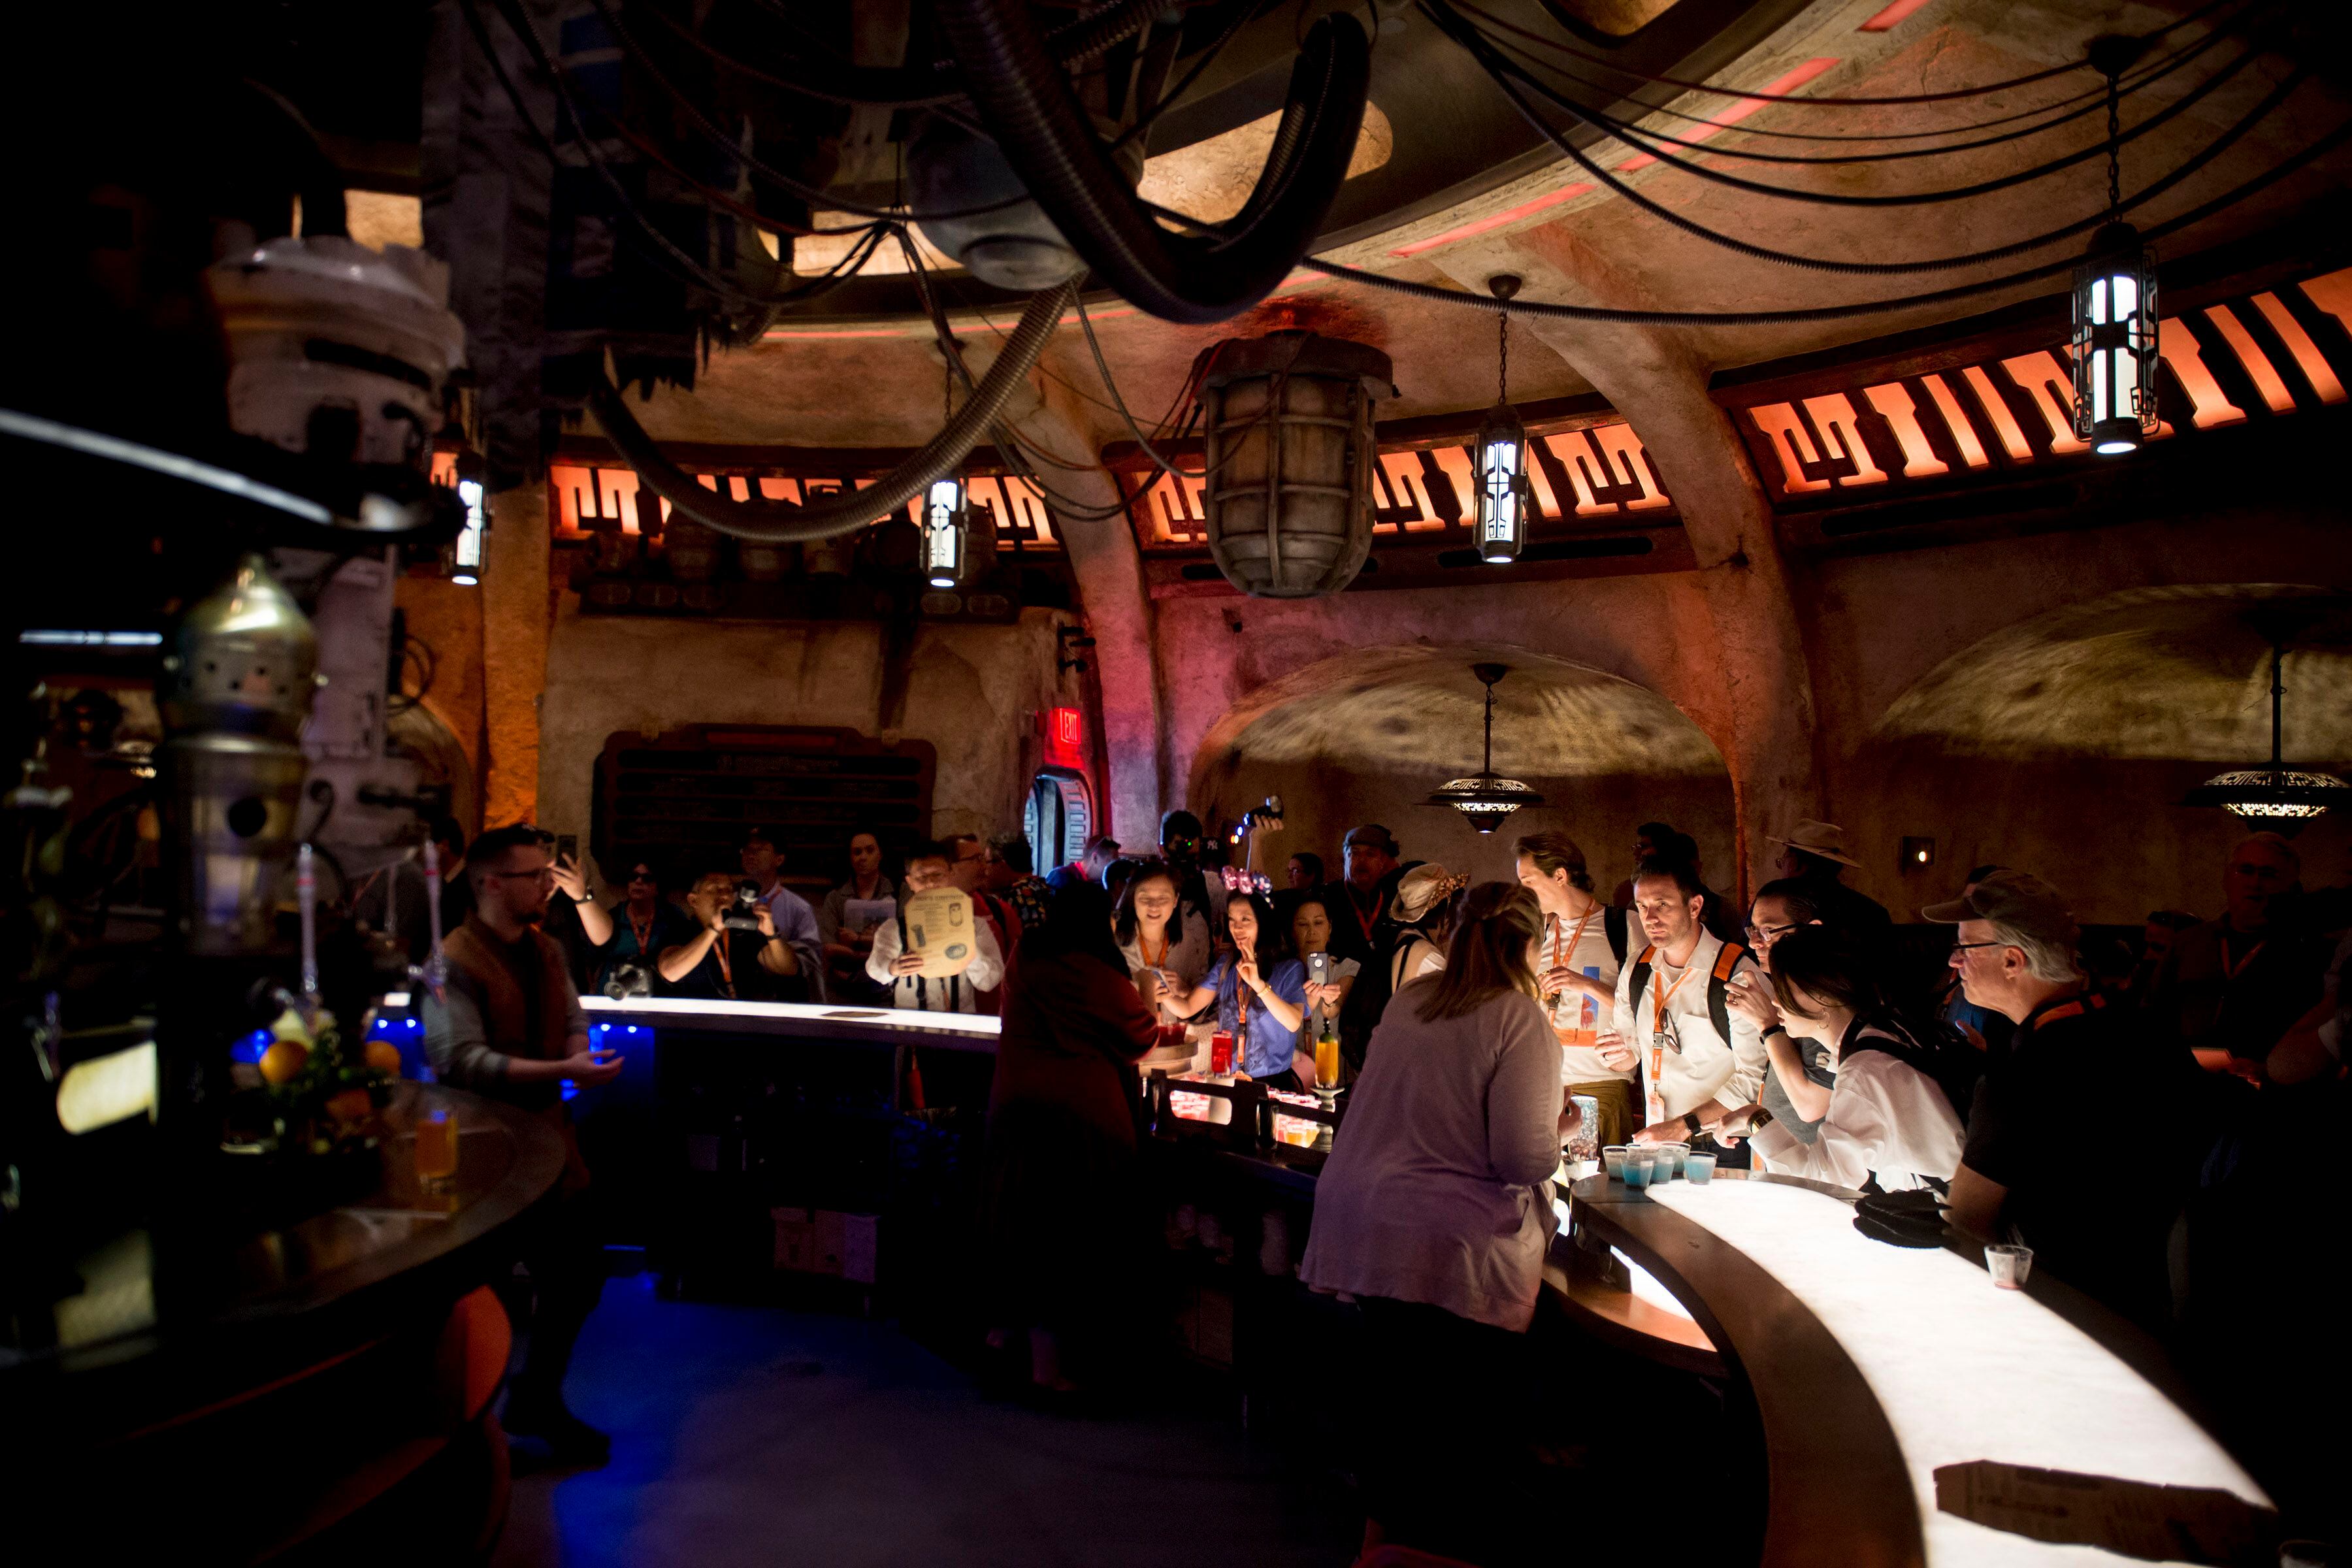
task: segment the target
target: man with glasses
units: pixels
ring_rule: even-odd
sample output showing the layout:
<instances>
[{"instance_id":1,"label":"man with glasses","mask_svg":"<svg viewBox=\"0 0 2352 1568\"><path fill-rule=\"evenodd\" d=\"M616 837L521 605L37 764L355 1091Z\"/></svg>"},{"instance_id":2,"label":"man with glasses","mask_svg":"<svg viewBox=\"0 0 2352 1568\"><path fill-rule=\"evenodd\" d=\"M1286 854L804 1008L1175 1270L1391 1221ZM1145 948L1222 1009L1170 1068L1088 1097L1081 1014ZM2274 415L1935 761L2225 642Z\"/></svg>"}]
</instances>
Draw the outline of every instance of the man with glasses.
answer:
<instances>
[{"instance_id":1,"label":"man with glasses","mask_svg":"<svg viewBox=\"0 0 2352 1568\"><path fill-rule=\"evenodd\" d=\"M543 1437L562 1460L602 1462L608 1440L568 1410L561 1388L576 1338L602 1290L602 1246L588 1201L590 1177L559 1090L566 1079L587 1088L610 1082L623 1070L617 1053L591 1051L587 1023L562 948L541 930L556 881L543 836L534 827L517 826L482 835L467 859L473 910L443 944L449 969L443 995L424 998L427 1052L441 1080L514 1105L547 1120L564 1138L566 1162L557 1203L535 1221L522 1252L538 1299L524 1368L514 1381L503 1421L509 1432Z\"/></svg>"},{"instance_id":2,"label":"man with glasses","mask_svg":"<svg viewBox=\"0 0 2352 1568\"><path fill-rule=\"evenodd\" d=\"M2036 876L2003 868L1973 882L1962 898L1920 910L1922 919L1957 926L1949 960L1968 999L2012 1021L2018 1033L2009 1052L1989 1062L1969 1119L1962 1162L1950 1184L1949 1219L1962 1229L1987 1239L2017 1241L2034 1248L2035 1266L2150 1326L2167 1316L2166 1239L2186 1192L2187 1163L2202 1151L2180 1113L2195 1076L2184 1050L2151 1051L2126 1009L2091 989L2076 958L2079 931L2063 895ZM2102 1130L2130 1137L2129 1169L2092 1157L2121 1146L2085 1141Z\"/></svg>"},{"instance_id":3,"label":"man with glasses","mask_svg":"<svg viewBox=\"0 0 2352 1568\"><path fill-rule=\"evenodd\" d=\"M2300 857L2291 844L2274 832L2252 834L2234 847L2223 868L2221 884L2226 906L2221 917L2179 932L2145 996L2145 1015L2151 1032L2166 1042L2186 1045L2206 1070L2257 1075L2261 1061L2321 994L2329 950L2296 919L2295 901L2300 889Z\"/></svg>"}]
</instances>

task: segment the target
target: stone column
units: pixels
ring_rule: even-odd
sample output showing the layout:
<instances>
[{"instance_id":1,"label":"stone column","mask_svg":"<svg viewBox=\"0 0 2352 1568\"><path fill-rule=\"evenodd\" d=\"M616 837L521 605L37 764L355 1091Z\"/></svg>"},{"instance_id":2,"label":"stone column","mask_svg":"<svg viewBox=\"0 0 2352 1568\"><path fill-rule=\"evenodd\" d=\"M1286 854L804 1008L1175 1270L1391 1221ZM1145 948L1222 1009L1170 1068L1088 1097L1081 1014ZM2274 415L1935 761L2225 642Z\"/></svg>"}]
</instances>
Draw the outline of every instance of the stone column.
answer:
<instances>
[{"instance_id":1,"label":"stone column","mask_svg":"<svg viewBox=\"0 0 2352 1568\"><path fill-rule=\"evenodd\" d=\"M1097 640L1089 654L1100 680L1109 820L1104 830L1129 844L1156 844L1160 818L1174 773L1164 752L1163 710L1155 640L1155 617L1132 525L1123 512L1099 521L1058 518L1089 634ZM1038 397L1020 400L1012 410L1024 437L1066 461L1086 464L1097 459L1107 437L1091 422L1090 412L1064 384L1093 380L1091 363L1056 367L1057 381L1031 377ZM1049 469L1044 477L1056 489L1088 506L1116 506L1121 499L1112 479L1103 471Z\"/></svg>"},{"instance_id":2,"label":"stone column","mask_svg":"<svg viewBox=\"0 0 2352 1568\"><path fill-rule=\"evenodd\" d=\"M1770 877L1778 851L1764 836L1821 810L1814 763L1814 710L1803 642L1766 493L1728 417L1708 395L1709 369L1675 329L1519 318L1513 322L1514 338L1534 337L1574 366L1634 428L1655 462L1696 552L1715 644L1706 658L1688 661L1701 678L1719 682L1722 732L1715 734L1731 777L1746 893ZM1462 287L1484 293L1488 276L1513 271L1527 279L1523 298L1633 309L1663 308L1566 227L1549 225L1491 242L1456 247L1438 262Z\"/></svg>"},{"instance_id":3,"label":"stone column","mask_svg":"<svg viewBox=\"0 0 2352 1568\"><path fill-rule=\"evenodd\" d=\"M482 826L487 828L537 819L541 700L545 682L550 629L550 531L545 483L538 482L503 492L491 499L481 591L485 718L485 785Z\"/></svg>"}]
</instances>

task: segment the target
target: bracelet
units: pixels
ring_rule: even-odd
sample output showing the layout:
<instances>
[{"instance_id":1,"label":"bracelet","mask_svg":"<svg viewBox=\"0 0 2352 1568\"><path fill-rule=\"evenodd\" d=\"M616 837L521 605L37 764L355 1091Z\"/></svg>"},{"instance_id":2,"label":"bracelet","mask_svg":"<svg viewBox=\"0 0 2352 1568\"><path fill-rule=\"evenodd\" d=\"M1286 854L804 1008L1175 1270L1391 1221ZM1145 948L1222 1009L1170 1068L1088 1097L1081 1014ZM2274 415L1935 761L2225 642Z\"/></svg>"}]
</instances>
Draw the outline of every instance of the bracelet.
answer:
<instances>
[{"instance_id":1,"label":"bracelet","mask_svg":"<svg viewBox=\"0 0 2352 1568\"><path fill-rule=\"evenodd\" d=\"M1787 1035L1787 1031L1783 1023L1776 1022L1764 1028L1761 1032L1762 1037L1768 1037L1775 1034Z\"/></svg>"}]
</instances>

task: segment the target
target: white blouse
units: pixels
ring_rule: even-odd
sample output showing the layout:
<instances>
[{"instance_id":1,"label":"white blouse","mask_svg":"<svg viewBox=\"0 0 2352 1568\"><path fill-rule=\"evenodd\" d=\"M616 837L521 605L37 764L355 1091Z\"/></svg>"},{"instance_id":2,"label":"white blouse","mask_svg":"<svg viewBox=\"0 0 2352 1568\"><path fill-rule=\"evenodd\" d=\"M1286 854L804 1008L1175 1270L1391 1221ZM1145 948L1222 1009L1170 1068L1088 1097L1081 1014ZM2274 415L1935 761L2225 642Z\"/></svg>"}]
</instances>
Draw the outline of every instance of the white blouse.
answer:
<instances>
[{"instance_id":1,"label":"white blouse","mask_svg":"<svg viewBox=\"0 0 2352 1568\"><path fill-rule=\"evenodd\" d=\"M1882 1190L1897 1191L1921 1186L1923 1176L1948 1180L1960 1163L1964 1126L1941 1089L1921 1071L1879 1050L1856 1048L1840 1061L1829 1108L1814 1143L1805 1144L1778 1122L1762 1130L1751 1141L1755 1156L1771 1173L1807 1177L1856 1189L1874 1172Z\"/></svg>"}]
</instances>

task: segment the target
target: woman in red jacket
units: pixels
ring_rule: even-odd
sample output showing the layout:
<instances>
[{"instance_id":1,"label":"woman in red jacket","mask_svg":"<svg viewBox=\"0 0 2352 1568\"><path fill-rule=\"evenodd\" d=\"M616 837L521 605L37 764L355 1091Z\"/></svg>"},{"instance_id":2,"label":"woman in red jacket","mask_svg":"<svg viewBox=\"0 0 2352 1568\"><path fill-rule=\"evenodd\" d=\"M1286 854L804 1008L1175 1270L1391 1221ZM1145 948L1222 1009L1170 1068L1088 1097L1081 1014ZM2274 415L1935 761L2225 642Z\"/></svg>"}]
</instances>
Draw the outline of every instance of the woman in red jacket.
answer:
<instances>
[{"instance_id":1,"label":"woman in red jacket","mask_svg":"<svg viewBox=\"0 0 2352 1568\"><path fill-rule=\"evenodd\" d=\"M1135 1142L1136 1063L1155 1044L1157 983L1147 973L1139 992L1112 935L1110 900L1092 884L1077 884L1056 895L1040 929L1025 934L1009 970L987 1132L982 1216L996 1310L992 1342L1011 1350L1026 1331L1032 1384L1054 1394L1069 1394L1136 1317L1137 1277L1147 1237Z\"/></svg>"}]
</instances>

